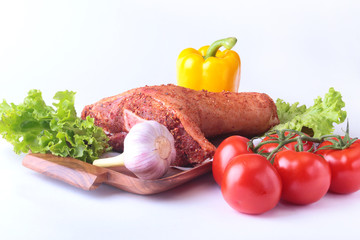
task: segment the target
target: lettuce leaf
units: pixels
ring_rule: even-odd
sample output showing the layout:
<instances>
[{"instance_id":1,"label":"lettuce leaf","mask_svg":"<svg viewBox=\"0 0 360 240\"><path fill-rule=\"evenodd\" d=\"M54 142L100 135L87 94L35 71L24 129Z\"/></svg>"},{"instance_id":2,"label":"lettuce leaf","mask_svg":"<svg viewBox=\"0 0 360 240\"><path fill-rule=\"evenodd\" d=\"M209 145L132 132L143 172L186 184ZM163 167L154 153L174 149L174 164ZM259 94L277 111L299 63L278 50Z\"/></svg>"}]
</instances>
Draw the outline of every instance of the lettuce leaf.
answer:
<instances>
[{"instance_id":1,"label":"lettuce leaf","mask_svg":"<svg viewBox=\"0 0 360 240\"><path fill-rule=\"evenodd\" d=\"M292 129L305 132L312 136L317 137L333 133L334 129L334 123L340 124L346 119L347 113L342 108L346 106L342 99L340 92L335 91L334 88L330 88L328 93L323 98L319 97L314 100L314 105L308 108L304 105L299 106L298 102L291 104L287 103L280 99L277 99L276 103L280 124L273 128L277 130L286 129Z\"/></svg>"},{"instance_id":2,"label":"lettuce leaf","mask_svg":"<svg viewBox=\"0 0 360 240\"><path fill-rule=\"evenodd\" d=\"M55 109L51 106L46 105L39 90L30 90L23 103L16 105L12 103L8 104L4 99L0 106L0 135L14 146L14 151L19 154L20 152L26 153L30 151L34 153L51 153L55 155L65 157L70 156L84 161L91 162L102 154L110 149L107 136L100 127L95 126L93 118L88 117L84 120L76 116L76 111L74 106L75 92L69 91L60 91L55 94L54 98L57 102L53 103Z\"/></svg>"}]
</instances>

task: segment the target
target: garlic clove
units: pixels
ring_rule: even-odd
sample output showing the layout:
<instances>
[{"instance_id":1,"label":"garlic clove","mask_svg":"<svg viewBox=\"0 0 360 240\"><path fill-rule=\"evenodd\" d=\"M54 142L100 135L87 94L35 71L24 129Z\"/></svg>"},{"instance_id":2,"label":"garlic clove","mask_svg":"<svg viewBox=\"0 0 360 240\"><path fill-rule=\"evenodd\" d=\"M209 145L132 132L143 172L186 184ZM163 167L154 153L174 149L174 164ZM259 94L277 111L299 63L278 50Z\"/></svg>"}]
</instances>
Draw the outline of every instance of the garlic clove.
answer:
<instances>
[{"instance_id":1,"label":"garlic clove","mask_svg":"<svg viewBox=\"0 0 360 240\"><path fill-rule=\"evenodd\" d=\"M148 180L161 178L167 171L168 170L170 165L169 165L167 160L160 160L157 155L158 154L154 152L152 153L148 153L143 155L139 155L133 158L129 161L125 161L125 166L138 177L142 179ZM130 158L125 157L125 159L129 159Z\"/></svg>"},{"instance_id":2,"label":"garlic clove","mask_svg":"<svg viewBox=\"0 0 360 240\"><path fill-rule=\"evenodd\" d=\"M176 152L174 145L174 137L165 126L155 121L151 120L137 124L131 128L124 142L124 163L126 168L127 168L140 178L145 179L156 179L162 177L168 170L171 163L175 160Z\"/></svg>"}]
</instances>

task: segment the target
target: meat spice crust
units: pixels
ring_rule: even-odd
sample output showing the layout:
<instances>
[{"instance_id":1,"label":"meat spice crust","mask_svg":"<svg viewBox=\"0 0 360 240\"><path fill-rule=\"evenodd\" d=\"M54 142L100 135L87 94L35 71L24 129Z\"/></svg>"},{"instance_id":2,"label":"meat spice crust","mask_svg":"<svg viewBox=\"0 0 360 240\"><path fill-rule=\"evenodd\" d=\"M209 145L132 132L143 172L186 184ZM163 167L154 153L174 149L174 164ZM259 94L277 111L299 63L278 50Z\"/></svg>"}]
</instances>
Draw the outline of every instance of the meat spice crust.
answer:
<instances>
[{"instance_id":1,"label":"meat spice crust","mask_svg":"<svg viewBox=\"0 0 360 240\"><path fill-rule=\"evenodd\" d=\"M279 122L274 102L268 95L261 93L240 93L226 92L216 93L204 91L197 91L169 84L170 85L149 86L133 89L118 95L106 98L85 107L82 113L82 119L89 115L95 119L95 124L103 128L108 134L110 138L109 144L117 151L122 151L124 138L131 127L138 122L146 120L155 120L167 127L174 137L177 156L174 165L179 166L194 166L213 156L216 147L206 139L220 135L235 134L251 137L264 133Z\"/></svg>"}]
</instances>

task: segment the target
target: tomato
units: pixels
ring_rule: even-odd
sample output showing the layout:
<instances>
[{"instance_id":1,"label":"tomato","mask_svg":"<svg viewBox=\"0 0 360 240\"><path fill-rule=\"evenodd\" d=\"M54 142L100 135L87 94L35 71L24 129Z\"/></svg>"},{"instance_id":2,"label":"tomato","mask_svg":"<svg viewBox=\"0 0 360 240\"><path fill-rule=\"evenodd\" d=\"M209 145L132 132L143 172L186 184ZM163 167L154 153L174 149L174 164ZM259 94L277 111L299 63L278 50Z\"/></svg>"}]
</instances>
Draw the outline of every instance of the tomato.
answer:
<instances>
[{"instance_id":1,"label":"tomato","mask_svg":"<svg viewBox=\"0 0 360 240\"><path fill-rule=\"evenodd\" d=\"M213 176L218 185L221 185L222 177L225 169L231 159L236 156L241 154L248 153L253 153L250 149L248 150L247 144L249 140L249 139L246 138L241 136L231 136L222 141L218 148L216 150L213 159L212 168Z\"/></svg>"},{"instance_id":2,"label":"tomato","mask_svg":"<svg viewBox=\"0 0 360 240\"><path fill-rule=\"evenodd\" d=\"M269 153L275 149L278 145L277 143L267 143L260 147L259 150L260 152L261 150L264 152ZM307 151L311 149L313 147L313 143L309 141L303 141L303 151ZM287 150L285 149L291 150L295 150L295 145L298 143L296 142L292 142L287 144L280 150ZM270 137L265 137L261 142L264 142L272 139L268 138ZM271 137L275 137L278 138L278 135L276 134L272 134ZM295 134L291 139L296 137L300 135ZM287 136L288 135L288 131L284 134Z\"/></svg>"},{"instance_id":3,"label":"tomato","mask_svg":"<svg viewBox=\"0 0 360 240\"><path fill-rule=\"evenodd\" d=\"M309 204L320 200L327 192L330 186L331 174L329 164L320 156L316 154L308 152L298 152L290 150L285 150L276 154L273 165L281 177L283 185L282 194L281 198L286 201L297 204Z\"/></svg>"},{"instance_id":4,"label":"tomato","mask_svg":"<svg viewBox=\"0 0 360 240\"><path fill-rule=\"evenodd\" d=\"M330 165L332 175L331 180L330 191L337 193L345 194L354 192L360 189L360 140L357 140L348 148L341 150L320 150L315 153L321 154ZM319 148L331 144L328 140L319 145Z\"/></svg>"},{"instance_id":5,"label":"tomato","mask_svg":"<svg viewBox=\"0 0 360 240\"><path fill-rule=\"evenodd\" d=\"M264 157L259 154L244 154L234 157L230 162L226 168L223 177L221 187L222 194L225 200L231 207L240 212L250 214L261 214L275 207L279 201L281 195L282 183L279 175L269 161Z\"/></svg>"}]
</instances>

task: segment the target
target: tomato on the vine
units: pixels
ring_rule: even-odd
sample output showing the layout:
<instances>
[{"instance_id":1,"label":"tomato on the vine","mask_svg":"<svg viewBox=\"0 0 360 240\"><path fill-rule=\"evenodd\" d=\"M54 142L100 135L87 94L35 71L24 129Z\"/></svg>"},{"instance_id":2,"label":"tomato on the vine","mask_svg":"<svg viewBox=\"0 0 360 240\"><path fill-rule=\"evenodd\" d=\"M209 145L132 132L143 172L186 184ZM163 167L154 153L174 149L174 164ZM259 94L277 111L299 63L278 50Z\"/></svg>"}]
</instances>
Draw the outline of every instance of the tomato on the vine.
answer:
<instances>
[{"instance_id":1,"label":"tomato on the vine","mask_svg":"<svg viewBox=\"0 0 360 240\"><path fill-rule=\"evenodd\" d=\"M221 143L216 150L213 159L212 168L213 176L216 182L220 185L221 185L221 183L224 171L230 160L234 157L241 154L248 153L252 153L252 151L248 148L247 144L250 140L244 137L235 135L227 138L223 141Z\"/></svg>"},{"instance_id":2,"label":"tomato on the vine","mask_svg":"<svg viewBox=\"0 0 360 240\"><path fill-rule=\"evenodd\" d=\"M279 144L277 143L266 143L259 148L259 151L266 152L264 153L269 153L273 151ZM294 142L291 142L284 145L284 147L279 150L296 150L297 141ZM303 141L303 151L308 151L313 147L313 143L309 141ZM264 143L262 142L273 140L270 138L279 138L278 134L272 134L266 137L260 142ZM296 134L290 139L292 139L296 137L300 135ZM288 136L289 132L285 132L285 136Z\"/></svg>"},{"instance_id":3,"label":"tomato on the vine","mask_svg":"<svg viewBox=\"0 0 360 240\"><path fill-rule=\"evenodd\" d=\"M240 212L250 214L261 214L275 207L279 201L281 193L282 185L280 177L276 170L266 158L260 155L251 153L249 154L244 154L234 157L230 162L226 168L223 177L221 187L222 194L225 200L231 207Z\"/></svg>"},{"instance_id":4,"label":"tomato on the vine","mask_svg":"<svg viewBox=\"0 0 360 240\"><path fill-rule=\"evenodd\" d=\"M348 148L338 150L334 150L330 149L317 151L316 153L322 155L329 164L330 166L332 175L331 180L330 191L337 193L345 194L354 192L360 190L360 140L356 140L355 142L351 144ZM325 141L319 145L319 148L333 144L329 141Z\"/></svg>"},{"instance_id":5,"label":"tomato on the vine","mask_svg":"<svg viewBox=\"0 0 360 240\"><path fill-rule=\"evenodd\" d=\"M273 165L281 177L283 186L281 198L286 201L297 204L309 204L320 200L327 192L329 188L331 179L331 173L329 165L324 159L324 158L316 154L308 152L298 152L290 150L285 150L277 153L275 156Z\"/></svg>"}]
</instances>

